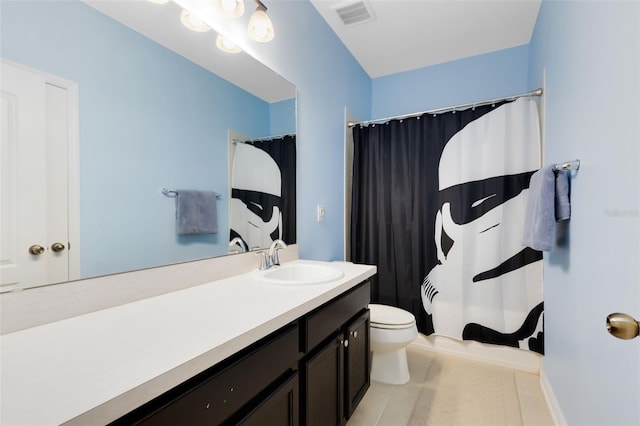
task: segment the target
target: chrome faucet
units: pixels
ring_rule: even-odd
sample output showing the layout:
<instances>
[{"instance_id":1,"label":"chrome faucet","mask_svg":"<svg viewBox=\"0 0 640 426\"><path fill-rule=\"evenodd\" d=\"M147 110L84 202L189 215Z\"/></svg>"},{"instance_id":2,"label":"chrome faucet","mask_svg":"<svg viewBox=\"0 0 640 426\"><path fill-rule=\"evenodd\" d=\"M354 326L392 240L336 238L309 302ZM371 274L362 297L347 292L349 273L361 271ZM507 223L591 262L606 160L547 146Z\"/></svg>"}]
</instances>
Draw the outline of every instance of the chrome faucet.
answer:
<instances>
[{"instance_id":1,"label":"chrome faucet","mask_svg":"<svg viewBox=\"0 0 640 426\"><path fill-rule=\"evenodd\" d=\"M282 239L278 239L273 241L269 248L269 252L261 251L256 252L256 255L261 255L260 263L258 269L262 271L262 270L266 270L271 268L271 267L280 265L278 251L288 246Z\"/></svg>"},{"instance_id":2,"label":"chrome faucet","mask_svg":"<svg viewBox=\"0 0 640 426\"><path fill-rule=\"evenodd\" d=\"M243 240L239 237L234 237L229 243L230 250L235 245L240 247L240 252L243 253L247 251L247 247ZM237 250L232 251L237 253Z\"/></svg>"},{"instance_id":3,"label":"chrome faucet","mask_svg":"<svg viewBox=\"0 0 640 426\"><path fill-rule=\"evenodd\" d=\"M279 258L278 254L278 251L282 249L287 247L287 245L284 241L280 239L275 239L270 246L269 251L269 255L271 266L281 265L280 264Z\"/></svg>"}]
</instances>

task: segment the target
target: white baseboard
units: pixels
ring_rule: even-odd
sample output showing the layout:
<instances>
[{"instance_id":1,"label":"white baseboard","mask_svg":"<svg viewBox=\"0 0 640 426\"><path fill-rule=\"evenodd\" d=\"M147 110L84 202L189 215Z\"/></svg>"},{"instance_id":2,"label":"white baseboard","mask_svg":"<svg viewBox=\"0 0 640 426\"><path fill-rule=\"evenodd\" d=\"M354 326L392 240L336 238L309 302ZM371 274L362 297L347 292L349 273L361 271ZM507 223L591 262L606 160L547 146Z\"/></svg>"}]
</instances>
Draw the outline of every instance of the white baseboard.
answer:
<instances>
[{"instance_id":1,"label":"white baseboard","mask_svg":"<svg viewBox=\"0 0 640 426\"><path fill-rule=\"evenodd\" d=\"M539 374L541 369L542 356L536 353L509 347L494 345L488 345L473 341L460 341L446 337L433 335L427 336L420 334L410 345L431 351L437 352L485 363L523 371L530 373Z\"/></svg>"},{"instance_id":2,"label":"white baseboard","mask_svg":"<svg viewBox=\"0 0 640 426\"><path fill-rule=\"evenodd\" d=\"M549 408L550 413L556 426L566 426L567 424L564 418L562 411L553 391L550 383L545 373L543 368L541 368L540 375L540 385L545 399Z\"/></svg>"}]
</instances>

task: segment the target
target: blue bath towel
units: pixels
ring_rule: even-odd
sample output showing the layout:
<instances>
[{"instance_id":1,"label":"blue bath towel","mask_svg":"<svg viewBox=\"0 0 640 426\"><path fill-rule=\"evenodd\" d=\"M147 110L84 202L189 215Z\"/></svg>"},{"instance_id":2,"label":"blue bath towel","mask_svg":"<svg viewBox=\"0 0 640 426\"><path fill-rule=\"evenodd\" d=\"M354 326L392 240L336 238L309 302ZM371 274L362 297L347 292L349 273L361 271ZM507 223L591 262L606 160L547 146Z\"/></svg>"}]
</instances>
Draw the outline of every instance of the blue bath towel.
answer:
<instances>
[{"instance_id":1,"label":"blue bath towel","mask_svg":"<svg viewBox=\"0 0 640 426\"><path fill-rule=\"evenodd\" d=\"M216 197L216 193L211 191L177 190L176 211L177 232L179 235L196 234L214 234L218 232L217 220Z\"/></svg>"},{"instance_id":2,"label":"blue bath towel","mask_svg":"<svg viewBox=\"0 0 640 426\"><path fill-rule=\"evenodd\" d=\"M523 235L523 245L527 246L536 250L547 251L551 251L555 242L555 209L554 205L555 201L555 177L554 166L547 166L537 171L531 176L527 208L525 216L525 223Z\"/></svg>"}]
</instances>

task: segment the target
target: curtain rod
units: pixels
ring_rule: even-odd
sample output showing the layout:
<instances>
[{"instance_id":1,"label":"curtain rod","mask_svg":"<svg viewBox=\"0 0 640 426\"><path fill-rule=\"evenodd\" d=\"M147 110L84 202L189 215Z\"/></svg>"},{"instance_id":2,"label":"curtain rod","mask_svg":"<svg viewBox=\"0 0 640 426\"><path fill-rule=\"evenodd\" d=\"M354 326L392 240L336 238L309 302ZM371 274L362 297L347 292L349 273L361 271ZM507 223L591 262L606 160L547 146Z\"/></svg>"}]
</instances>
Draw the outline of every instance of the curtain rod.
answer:
<instances>
[{"instance_id":1,"label":"curtain rod","mask_svg":"<svg viewBox=\"0 0 640 426\"><path fill-rule=\"evenodd\" d=\"M492 104L499 102L508 100L512 101L519 98L523 97L542 96L543 92L542 88L539 88L530 92L511 96L474 102L430 110L407 114L358 122L347 122L348 127L353 127L357 125L366 125L376 123L383 123L392 120L416 117L425 114L435 114L481 106Z\"/></svg>"},{"instance_id":2,"label":"curtain rod","mask_svg":"<svg viewBox=\"0 0 640 426\"><path fill-rule=\"evenodd\" d=\"M243 143L252 142L267 141L271 141L275 139L281 139L288 136L289 136L293 137L297 135L294 133L290 133L288 134L284 134L265 137L252 139L245 140L237 139L232 139L233 144L234 143Z\"/></svg>"}]
</instances>

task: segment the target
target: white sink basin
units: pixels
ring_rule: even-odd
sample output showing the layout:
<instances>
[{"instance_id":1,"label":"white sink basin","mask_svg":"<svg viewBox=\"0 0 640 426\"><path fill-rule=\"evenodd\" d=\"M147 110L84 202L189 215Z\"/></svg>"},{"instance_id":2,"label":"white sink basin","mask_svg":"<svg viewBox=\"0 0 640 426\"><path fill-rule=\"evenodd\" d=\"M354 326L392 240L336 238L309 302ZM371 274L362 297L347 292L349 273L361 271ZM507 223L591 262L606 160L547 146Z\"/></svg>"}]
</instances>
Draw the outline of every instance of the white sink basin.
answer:
<instances>
[{"instance_id":1,"label":"white sink basin","mask_svg":"<svg viewBox=\"0 0 640 426\"><path fill-rule=\"evenodd\" d=\"M340 269L327 265L305 264L296 263L292 264L285 264L280 266L276 266L264 271L255 270L252 274L253 278L259 281L272 284L289 285L305 285L325 283L340 279L345 275Z\"/></svg>"}]
</instances>

